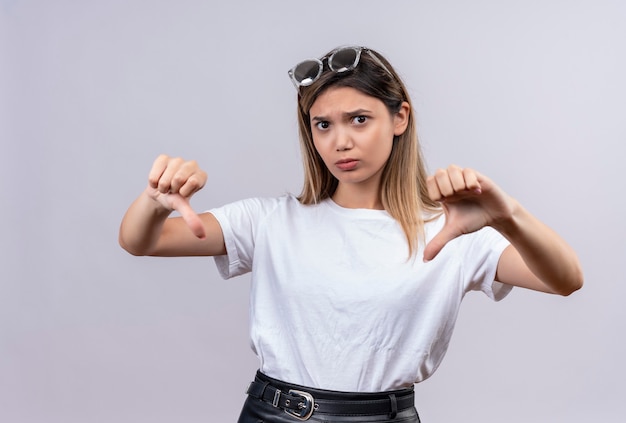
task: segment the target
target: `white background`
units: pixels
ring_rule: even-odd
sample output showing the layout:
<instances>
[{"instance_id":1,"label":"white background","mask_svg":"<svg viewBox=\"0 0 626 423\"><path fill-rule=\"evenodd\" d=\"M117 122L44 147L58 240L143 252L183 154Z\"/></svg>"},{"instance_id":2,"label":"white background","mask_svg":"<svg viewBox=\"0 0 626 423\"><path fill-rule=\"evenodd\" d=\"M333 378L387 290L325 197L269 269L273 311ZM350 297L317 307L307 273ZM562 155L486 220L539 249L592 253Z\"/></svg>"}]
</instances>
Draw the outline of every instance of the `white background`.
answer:
<instances>
[{"instance_id":1,"label":"white background","mask_svg":"<svg viewBox=\"0 0 626 423\"><path fill-rule=\"evenodd\" d=\"M219 278L211 258L160 259L131 257L117 245L117 227L126 208L143 189L152 160L161 152L198 160L211 176L207 187L192 200L199 211L245 197L299 193L302 181L295 114L295 92L285 72L296 62L344 44L366 45L383 52L403 76L414 100L420 135L430 170L453 163L480 169L563 235L578 251L585 271L586 287L567 299L518 289L498 305L477 294L467 296L447 358L432 378L417 386L417 407L425 423L474 422L622 422L624 417L625 250L623 151L626 140L626 3L619 0L331 1L89 0L0 0L0 218L0 421L13 423L235 422L257 364L247 342L247 276L225 282Z\"/></svg>"}]
</instances>

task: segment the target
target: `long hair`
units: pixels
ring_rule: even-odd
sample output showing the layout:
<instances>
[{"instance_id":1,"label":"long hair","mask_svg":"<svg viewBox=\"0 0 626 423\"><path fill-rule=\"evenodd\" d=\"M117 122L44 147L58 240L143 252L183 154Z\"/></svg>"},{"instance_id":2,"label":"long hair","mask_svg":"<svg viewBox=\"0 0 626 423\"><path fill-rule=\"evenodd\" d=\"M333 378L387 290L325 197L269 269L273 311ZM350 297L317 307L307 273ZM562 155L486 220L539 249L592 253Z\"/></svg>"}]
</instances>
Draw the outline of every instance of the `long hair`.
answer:
<instances>
[{"instance_id":1,"label":"long hair","mask_svg":"<svg viewBox=\"0 0 626 423\"><path fill-rule=\"evenodd\" d=\"M338 181L328 169L314 146L309 112L316 99L326 90L332 87L351 87L369 96L377 98L383 102L392 116L398 113L404 100L410 105L407 128L404 133L394 138L391 154L382 171L380 193L383 207L400 225L406 237L410 256L416 252L419 238L423 236L425 216L433 215L441 210L439 206L429 198L426 185L426 168L418 141L413 109L405 86L389 62L381 55L373 50L363 48L358 65L351 71L338 73L327 70L327 60L323 58L324 72L312 85L299 87L298 106L298 118L301 149L304 165L304 187L298 199L302 204L315 204L333 195L338 185ZM368 54L367 49L378 58L384 67Z\"/></svg>"}]
</instances>

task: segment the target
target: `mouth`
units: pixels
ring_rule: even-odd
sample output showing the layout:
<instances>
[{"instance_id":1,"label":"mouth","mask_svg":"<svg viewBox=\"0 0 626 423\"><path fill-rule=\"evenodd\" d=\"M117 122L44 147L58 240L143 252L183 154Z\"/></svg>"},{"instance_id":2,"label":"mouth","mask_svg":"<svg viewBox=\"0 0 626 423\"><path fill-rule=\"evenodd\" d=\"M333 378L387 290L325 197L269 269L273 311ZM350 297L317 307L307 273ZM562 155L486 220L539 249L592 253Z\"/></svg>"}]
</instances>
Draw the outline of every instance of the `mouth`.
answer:
<instances>
[{"instance_id":1,"label":"mouth","mask_svg":"<svg viewBox=\"0 0 626 423\"><path fill-rule=\"evenodd\" d=\"M347 171L355 169L359 162L358 160L350 158L346 159L343 159L336 162L335 165L338 168L343 171Z\"/></svg>"}]
</instances>

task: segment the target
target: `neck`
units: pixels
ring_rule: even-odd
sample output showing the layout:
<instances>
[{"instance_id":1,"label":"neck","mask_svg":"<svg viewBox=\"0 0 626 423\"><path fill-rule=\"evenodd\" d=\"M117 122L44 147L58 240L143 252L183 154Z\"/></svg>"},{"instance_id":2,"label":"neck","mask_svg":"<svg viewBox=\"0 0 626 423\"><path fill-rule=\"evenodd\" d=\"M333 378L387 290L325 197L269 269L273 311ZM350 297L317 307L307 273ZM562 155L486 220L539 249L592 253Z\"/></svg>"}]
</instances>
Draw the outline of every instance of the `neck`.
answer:
<instances>
[{"instance_id":1,"label":"neck","mask_svg":"<svg viewBox=\"0 0 626 423\"><path fill-rule=\"evenodd\" d=\"M379 187L363 187L351 184L342 184L340 183L332 197L333 201L340 206L346 208L351 208L372 209L383 210L384 208L381 199Z\"/></svg>"}]
</instances>

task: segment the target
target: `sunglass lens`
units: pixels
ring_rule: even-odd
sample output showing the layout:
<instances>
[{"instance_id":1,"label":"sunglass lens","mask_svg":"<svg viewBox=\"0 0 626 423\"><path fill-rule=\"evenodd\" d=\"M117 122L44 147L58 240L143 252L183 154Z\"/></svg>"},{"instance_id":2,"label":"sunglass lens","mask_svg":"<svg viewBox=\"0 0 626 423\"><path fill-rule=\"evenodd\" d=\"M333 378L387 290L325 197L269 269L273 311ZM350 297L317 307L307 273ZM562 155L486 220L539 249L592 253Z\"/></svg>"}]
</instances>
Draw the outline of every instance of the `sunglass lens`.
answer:
<instances>
[{"instance_id":1,"label":"sunglass lens","mask_svg":"<svg viewBox=\"0 0 626 423\"><path fill-rule=\"evenodd\" d=\"M351 48L347 48L336 51L329 59L329 67L335 72L343 72L351 70L355 68L358 62L359 56L359 51L355 49Z\"/></svg>"},{"instance_id":2,"label":"sunglass lens","mask_svg":"<svg viewBox=\"0 0 626 423\"><path fill-rule=\"evenodd\" d=\"M319 76L321 72L321 63L313 60L308 60L302 62L295 67L293 71L293 78L299 85L303 86L307 86L313 83Z\"/></svg>"}]
</instances>

